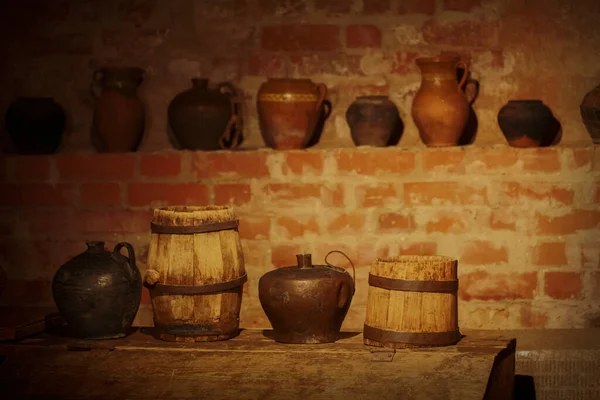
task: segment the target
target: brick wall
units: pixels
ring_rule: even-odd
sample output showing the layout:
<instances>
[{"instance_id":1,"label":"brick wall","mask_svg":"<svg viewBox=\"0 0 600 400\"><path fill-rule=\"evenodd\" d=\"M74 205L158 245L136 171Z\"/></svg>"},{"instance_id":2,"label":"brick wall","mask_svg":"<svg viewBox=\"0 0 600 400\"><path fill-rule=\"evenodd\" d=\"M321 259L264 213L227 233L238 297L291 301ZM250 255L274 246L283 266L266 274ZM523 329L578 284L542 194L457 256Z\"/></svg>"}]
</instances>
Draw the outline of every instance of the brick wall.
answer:
<instances>
[{"instance_id":1,"label":"brick wall","mask_svg":"<svg viewBox=\"0 0 600 400\"><path fill-rule=\"evenodd\" d=\"M146 269L151 207L175 204L232 204L241 220L240 230L249 278L243 303L242 322L244 326L268 326L257 297L257 282L261 275L277 266L294 265L296 252L310 252L320 264L328 250L338 249L347 253L357 265L357 290L345 327L360 328L364 320L369 264L377 256L403 254L442 254L459 258L460 288L460 323L463 328L492 328L587 327L600 325L600 146L518 150L502 146L418 150L405 148L320 150L279 152L269 150L234 152L167 152L114 155L70 154L47 157L6 157L2 164L4 180L0 202L0 261L11 281L2 303L51 304L50 281L58 266L85 249L85 239L105 239L111 247L118 241L129 240L137 250L140 269ZM336 263L347 266L341 257L331 259ZM144 304L150 302L144 289Z\"/></svg>"}]
</instances>

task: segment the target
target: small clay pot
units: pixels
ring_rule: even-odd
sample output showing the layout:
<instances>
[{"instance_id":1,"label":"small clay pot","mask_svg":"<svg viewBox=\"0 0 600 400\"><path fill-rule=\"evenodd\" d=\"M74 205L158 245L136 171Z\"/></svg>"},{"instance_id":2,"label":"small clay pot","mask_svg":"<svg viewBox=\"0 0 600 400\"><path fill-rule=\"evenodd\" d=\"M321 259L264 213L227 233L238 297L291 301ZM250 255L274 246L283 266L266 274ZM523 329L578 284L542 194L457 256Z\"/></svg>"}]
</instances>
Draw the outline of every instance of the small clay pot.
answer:
<instances>
[{"instance_id":1,"label":"small clay pot","mask_svg":"<svg viewBox=\"0 0 600 400\"><path fill-rule=\"evenodd\" d=\"M354 143L358 146L366 145L368 146L383 147L388 145L393 134L397 127L399 119L398 111L394 103L386 96L360 96L351 104L346 113L346 118L351 130L351 135Z\"/></svg>"},{"instance_id":2,"label":"small clay pot","mask_svg":"<svg viewBox=\"0 0 600 400\"><path fill-rule=\"evenodd\" d=\"M498 112L498 123L510 146L515 147L538 147L543 139L551 135L555 119L550 109L540 100L511 100Z\"/></svg>"},{"instance_id":3,"label":"small clay pot","mask_svg":"<svg viewBox=\"0 0 600 400\"><path fill-rule=\"evenodd\" d=\"M580 111L583 121L590 136L595 144L600 144L600 84L586 94L580 106Z\"/></svg>"}]
</instances>

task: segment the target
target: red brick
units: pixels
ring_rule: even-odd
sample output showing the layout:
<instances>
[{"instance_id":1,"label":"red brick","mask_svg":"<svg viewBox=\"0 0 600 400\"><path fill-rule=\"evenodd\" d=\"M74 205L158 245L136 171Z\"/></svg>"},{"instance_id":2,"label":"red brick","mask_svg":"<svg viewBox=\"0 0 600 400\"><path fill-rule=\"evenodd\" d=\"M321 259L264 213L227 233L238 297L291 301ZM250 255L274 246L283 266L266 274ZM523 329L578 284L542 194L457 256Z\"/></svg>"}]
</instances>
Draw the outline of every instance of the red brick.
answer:
<instances>
[{"instance_id":1,"label":"red brick","mask_svg":"<svg viewBox=\"0 0 600 400\"><path fill-rule=\"evenodd\" d=\"M344 207L344 186L341 184L328 184L323 186L321 190L321 201L324 206L331 207Z\"/></svg>"},{"instance_id":2,"label":"red brick","mask_svg":"<svg viewBox=\"0 0 600 400\"><path fill-rule=\"evenodd\" d=\"M255 178L269 176L269 171L266 162L267 156L267 152L238 152L198 152L192 155L192 170L194 175L201 178L222 177L245 178Z\"/></svg>"},{"instance_id":3,"label":"red brick","mask_svg":"<svg viewBox=\"0 0 600 400\"><path fill-rule=\"evenodd\" d=\"M378 227L380 231L413 231L415 228L415 222L413 216L407 215L409 216L396 213L384 213L379 215L378 220Z\"/></svg>"},{"instance_id":4,"label":"red brick","mask_svg":"<svg viewBox=\"0 0 600 400\"><path fill-rule=\"evenodd\" d=\"M328 13L335 14L339 14L348 13L352 10L353 0L319 0L315 2L314 6L317 11L324 11Z\"/></svg>"},{"instance_id":5,"label":"red brick","mask_svg":"<svg viewBox=\"0 0 600 400\"><path fill-rule=\"evenodd\" d=\"M209 192L206 185L198 184L178 184L156 183L131 183L128 187L128 205L136 207L148 206L157 207L171 205L205 205L209 204Z\"/></svg>"},{"instance_id":6,"label":"red brick","mask_svg":"<svg viewBox=\"0 0 600 400\"><path fill-rule=\"evenodd\" d=\"M600 298L600 271L596 271L591 273L591 280L590 278L591 284L591 299L594 300L599 300Z\"/></svg>"},{"instance_id":7,"label":"red brick","mask_svg":"<svg viewBox=\"0 0 600 400\"><path fill-rule=\"evenodd\" d=\"M600 184L596 184L595 196L594 200L596 204L597 203L600 204Z\"/></svg>"},{"instance_id":8,"label":"red brick","mask_svg":"<svg viewBox=\"0 0 600 400\"><path fill-rule=\"evenodd\" d=\"M330 74L348 77L357 75L364 76L364 73L361 67L361 55L351 55L337 52L333 53L316 53L303 53L290 55L290 67L299 75L311 75Z\"/></svg>"},{"instance_id":9,"label":"red brick","mask_svg":"<svg viewBox=\"0 0 600 400\"><path fill-rule=\"evenodd\" d=\"M400 248L399 253L401 255L437 255L437 244L434 242L411 242L407 243L399 243Z\"/></svg>"},{"instance_id":10,"label":"red brick","mask_svg":"<svg viewBox=\"0 0 600 400\"><path fill-rule=\"evenodd\" d=\"M462 300L467 301L473 300L494 301L524 299L532 299L535 295L537 284L537 272L515 273L509 274L505 273L491 274L485 271L478 271L470 273L459 275L459 295Z\"/></svg>"},{"instance_id":11,"label":"red brick","mask_svg":"<svg viewBox=\"0 0 600 400\"><path fill-rule=\"evenodd\" d=\"M73 215L72 219L72 223L75 233L79 235L95 234L110 235L114 236L116 235L130 233L150 233L150 223L152 220L153 214L152 210L135 211L133 210L112 210L110 211L80 211Z\"/></svg>"},{"instance_id":12,"label":"red brick","mask_svg":"<svg viewBox=\"0 0 600 400\"><path fill-rule=\"evenodd\" d=\"M584 230L589 230L597 228L600 224L600 211L592 210L578 210L576 209L565 215L554 217L536 213L536 232L540 234L553 235L563 235L572 234Z\"/></svg>"},{"instance_id":13,"label":"red brick","mask_svg":"<svg viewBox=\"0 0 600 400\"><path fill-rule=\"evenodd\" d=\"M181 172L181 157L180 153L170 153L166 154L142 154L140 157L140 175L144 177L158 178L167 177L173 177L178 176Z\"/></svg>"},{"instance_id":14,"label":"red brick","mask_svg":"<svg viewBox=\"0 0 600 400\"><path fill-rule=\"evenodd\" d=\"M271 201L291 201L296 200L320 198L321 192L321 186L318 184L300 184L280 183L266 184L265 190L266 194L270 197Z\"/></svg>"},{"instance_id":15,"label":"red brick","mask_svg":"<svg viewBox=\"0 0 600 400\"><path fill-rule=\"evenodd\" d=\"M496 210L492 210L490 217L489 224L492 230L502 230L515 231L517 230L515 213L505 209L500 209Z\"/></svg>"},{"instance_id":16,"label":"red brick","mask_svg":"<svg viewBox=\"0 0 600 400\"><path fill-rule=\"evenodd\" d=\"M373 25L349 25L346 29L346 48L380 48L382 44L382 34L380 29Z\"/></svg>"},{"instance_id":17,"label":"red brick","mask_svg":"<svg viewBox=\"0 0 600 400\"><path fill-rule=\"evenodd\" d=\"M426 43L430 44L452 46L473 46L477 47L496 46L498 41L499 29L499 23L496 21L473 21L469 20L455 21L451 20L443 21L432 19L423 24L422 29L423 37Z\"/></svg>"},{"instance_id":18,"label":"red brick","mask_svg":"<svg viewBox=\"0 0 600 400\"><path fill-rule=\"evenodd\" d=\"M50 178L51 168L50 158L47 156L20 156L12 158L13 168L12 178L16 181L24 181L28 180L39 181L44 181Z\"/></svg>"},{"instance_id":19,"label":"red brick","mask_svg":"<svg viewBox=\"0 0 600 400\"><path fill-rule=\"evenodd\" d=\"M546 328L549 318L547 312L540 311L534 310L531 304L526 304L521 306L519 310L520 322L521 326L525 328L536 328L541 329Z\"/></svg>"},{"instance_id":20,"label":"red brick","mask_svg":"<svg viewBox=\"0 0 600 400\"><path fill-rule=\"evenodd\" d=\"M545 281L544 288L545 294L555 299L565 300L570 299L581 299L583 295L583 288L582 273L578 272L562 271L545 272Z\"/></svg>"},{"instance_id":21,"label":"red brick","mask_svg":"<svg viewBox=\"0 0 600 400\"><path fill-rule=\"evenodd\" d=\"M285 76L286 62L282 56L278 55L258 54L254 54L248 58L247 68L249 75L263 76L272 78Z\"/></svg>"},{"instance_id":22,"label":"red brick","mask_svg":"<svg viewBox=\"0 0 600 400\"><path fill-rule=\"evenodd\" d=\"M472 10L472 9L481 5L481 0L444 0L444 9L446 10L453 11L468 12Z\"/></svg>"},{"instance_id":23,"label":"red brick","mask_svg":"<svg viewBox=\"0 0 600 400\"><path fill-rule=\"evenodd\" d=\"M242 239L254 240L263 239L268 239L270 236L270 219L267 217L248 217L240 218L239 232Z\"/></svg>"},{"instance_id":24,"label":"red brick","mask_svg":"<svg viewBox=\"0 0 600 400\"><path fill-rule=\"evenodd\" d=\"M518 160L518 154L515 149L507 146L497 146L492 148L475 148L469 149L467 156L468 164L467 171L470 172L479 173L484 172L497 173L501 170L511 170L516 167Z\"/></svg>"},{"instance_id":25,"label":"red brick","mask_svg":"<svg viewBox=\"0 0 600 400\"><path fill-rule=\"evenodd\" d=\"M574 197L574 190L558 185L540 182L530 182L526 183L516 182L506 182L501 185L501 196L505 204L523 204L524 201L532 200L541 201L550 205L572 205Z\"/></svg>"},{"instance_id":26,"label":"red brick","mask_svg":"<svg viewBox=\"0 0 600 400\"><path fill-rule=\"evenodd\" d=\"M423 153L423 170L429 172L442 172L450 174L463 174L465 171L465 167L464 163L465 155L464 151L433 150L428 150Z\"/></svg>"},{"instance_id":27,"label":"red brick","mask_svg":"<svg viewBox=\"0 0 600 400\"><path fill-rule=\"evenodd\" d=\"M307 234L318 235L320 232L319 224L315 216L305 217L300 217L296 216L290 217L286 216L282 216L277 218L276 222L278 230L278 236L288 239L293 239L297 237L303 237Z\"/></svg>"},{"instance_id":28,"label":"red brick","mask_svg":"<svg viewBox=\"0 0 600 400\"><path fill-rule=\"evenodd\" d=\"M250 203L251 199L251 186L247 184L216 184L214 187L215 204L222 205L232 204L238 206L245 204Z\"/></svg>"},{"instance_id":29,"label":"red brick","mask_svg":"<svg viewBox=\"0 0 600 400\"><path fill-rule=\"evenodd\" d=\"M474 205L482 205L487 204L487 191L485 187L480 188L467 186L456 182L414 182L414 183L404 183L404 199L406 204L415 205L441 205L445 204L458 205L463 205L467 204Z\"/></svg>"},{"instance_id":30,"label":"red brick","mask_svg":"<svg viewBox=\"0 0 600 400\"><path fill-rule=\"evenodd\" d=\"M586 242L581 245L581 249L582 263L584 268L596 268L600 270L600 241L595 242Z\"/></svg>"},{"instance_id":31,"label":"red brick","mask_svg":"<svg viewBox=\"0 0 600 400\"><path fill-rule=\"evenodd\" d=\"M62 235L62 237L69 237L70 232L69 228L71 219L70 214L70 210L65 208L55 209L47 209L31 208L33 209L23 210L19 216L21 220L27 227L27 231L31 237L46 237L57 238L57 235ZM62 227L59 229L56 227Z\"/></svg>"},{"instance_id":32,"label":"red brick","mask_svg":"<svg viewBox=\"0 0 600 400\"><path fill-rule=\"evenodd\" d=\"M263 28L261 38L261 45L264 50L275 51L334 51L340 49L340 30L338 26L332 25L317 25L313 24L295 25L285 24L287 25L279 25L267 26Z\"/></svg>"},{"instance_id":33,"label":"red brick","mask_svg":"<svg viewBox=\"0 0 600 400\"><path fill-rule=\"evenodd\" d=\"M361 199L359 204L363 207L367 207L382 206L391 200L397 200L397 192L394 184L378 183L380 184L361 185L356 188L356 194L357 200Z\"/></svg>"},{"instance_id":34,"label":"red brick","mask_svg":"<svg viewBox=\"0 0 600 400\"><path fill-rule=\"evenodd\" d=\"M119 183L113 183L103 182L101 183L94 183L82 184L80 187L80 204L85 207L88 206L119 206L122 204L121 195L121 188Z\"/></svg>"},{"instance_id":35,"label":"red brick","mask_svg":"<svg viewBox=\"0 0 600 400\"><path fill-rule=\"evenodd\" d=\"M565 149L564 151L566 155L566 163L564 164L567 170L573 170L588 171L591 169L594 152L594 147L588 147L586 148L579 148Z\"/></svg>"},{"instance_id":36,"label":"red brick","mask_svg":"<svg viewBox=\"0 0 600 400\"><path fill-rule=\"evenodd\" d=\"M467 265L482 265L502 263L508 262L508 250L505 246L496 244L491 242L473 240L465 243L464 250L461 258L460 259L460 263Z\"/></svg>"},{"instance_id":37,"label":"red brick","mask_svg":"<svg viewBox=\"0 0 600 400\"><path fill-rule=\"evenodd\" d=\"M84 155L60 155L55 158L59 174L61 180L79 180L84 181L107 180L128 180L134 178L135 162L135 153L126 153L124 154L106 154Z\"/></svg>"},{"instance_id":38,"label":"red brick","mask_svg":"<svg viewBox=\"0 0 600 400\"><path fill-rule=\"evenodd\" d=\"M429 220L426 225L426 229L427 233L463 233L467 231L468 221L465 221L464 217L457 213L452 214L447 212L443 212L445 213L440 213Z\"/></svg>"},{"instance_id":39,"label":"red brick","mask_svg":"<svg viewBox=\"0 0 600 400\"><path fill-rule=\"evenodd\" d=\"M28 183L26 184L4 184L0 185L0 191L3 195L0 198L0 205L20 207L35 206L70 206L74 204L76 196L76 191L72 186L63 184L53 185L41 183Z\"/></svg>"},{"instance_id":40,"label":"red brick","mask_svg":"<svg viewBox=\"0 0 600 400\"><path fill-rule=\"evenodd\" d=\"M568 263L566 253L566 244L563 242L547 242L538 244L533 250L533 261L535 265L546 266L567 265Z\"/></svg>"},{"instance_id":41,"label":"red brick","mask_svg":"<svg viewBox=\"0 0 600 400\"><path fill-rule=\"evenodd\" d=\"M558 148L533 148L531 149L520 149L524 151L519 152L519 158L523 163L523 170L530 172L544 172L548 173L553 172L557 172L561 170L560 154Z\"/></svg>"},{"instance_id":42,"label":"red brick","mask_svg":"<svg viewBox=\"0 0 600 400\"><path fill-rule=\"evenodd\" d=\"M6 304L22 307L31 306L48 306L52 301L52 279L43 279L23 280L11 279L10 284L6 286L3 296L3 302Z\"/></svg>"},{"instance_id":43,"label":"red brick","mask_svg":"<svg viewBox=\"0 0 600 400\"><path fill-rule=\"evenodd\" d=\"M271 262L274 267L278 268L297 265L296 255L298 254L313 253L311 245L305 244L283 244L272 247L271 252Z\"/></svg>"},{"instance_id":44,"label":"red brick","mask_svg":"<svg viewBox=\"0 0 600 400\"><path fill-rule=\"evenodd\" d=\"M380 151L358 152L354 150L352 151L340 151L336 152L335 156L339 172L354 172L361 175L377 175L382 173L399 174L406 174L413 171L415 167L415 155L413 152L392 150L386 151Z\"/></svg>"},{"instance_id":45,"label":"red brick","mask_svg":"<svg viewBox=\"0 0 600 400\"><path fill-rule=\"evenodd\" d=\"M283 168L283 173L287 175L322 175L324 161L322 152L294 151L289 152L285 152Z\"/></svg>"},{"instance_id":46,"label":"red brick","mask_svg":"<svg viewBox=\"0 0 600 400\"><path fill-rule=\"evenodd\" d=\"M339 251L345 254L351 261L355 268L368 268L374 259L388 256L389 252L389 248L379 243L365 242L358 244L352 241L346 240L342 242L320 242L316 247L313 259L314 263L324 264L326 255L332 251ZM327 262L333 265L346 269L352 275L352 264L341 254L334 252L327 257Z\"/></svg>"},{"instance_id":47,"label":"red brick","mask_svg":"<svg viewBox=\"0 0 600 400\"><path fill-rule=\"evenodd\" d=\"M290 0L286 1L276 0L260 0L259 3L262 12L271 15L275 15L279 17L287 17L300 15L305 13L306 9L306 1L302 0Z\"/></svg>"},{"instance_id":48,"label":"red brick","mask_svg":"<svg viewBox=\"0 0 600 400\"><path fill-rule=\"evenodd\" d=\"M417 72L418 70L415 60L423 54L411 51L401 51L396 53L392 68L392 73L400 75L405 75L410 72Z\"/></svg>"},{"instance_id":49,"label":"red brick","mask_svg":"<svg viewBox=\"0 0 600 400\"><path fill-rule=\"evenodd\" d=\"M362 13L366 15L371 15L375 14L384 13L390 10L390 0L363 0L363 8Z\"/></svg>"},{"instance_id":50,"label":"red brick","mask_svg":"<svg viewBox=\"0 0 600 400\"><path fill-rule=\"evenodd\" d=\"M328 231L331 233L357 233L363 230L365 223L366 219L364 215L355 212L353 213L345 213L338 216L333 219L328 225Z\"/></svg>"},{"instance_id":51,"label":"red brick","mask_svg":"<svg viewBox=\"0 0 600 400\"><path fill-rule=\"evenodd\" d=\"M436 0L403 0L399 2L398 10L400 14L408 14L419 13L424 14L431 15L435 14L436 10Z\"/></svg>"}]
</instances>

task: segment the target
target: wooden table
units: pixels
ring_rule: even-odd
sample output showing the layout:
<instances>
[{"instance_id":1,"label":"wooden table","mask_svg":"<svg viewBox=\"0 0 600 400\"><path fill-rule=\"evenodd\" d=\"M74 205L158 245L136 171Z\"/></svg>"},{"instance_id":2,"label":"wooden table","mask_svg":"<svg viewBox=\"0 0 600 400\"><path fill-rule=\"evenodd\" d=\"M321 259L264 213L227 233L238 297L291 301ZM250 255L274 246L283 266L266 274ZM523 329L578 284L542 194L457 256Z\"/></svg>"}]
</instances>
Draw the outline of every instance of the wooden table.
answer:
<instances>
[{"instance_id":1,"label":"wooden table","mask_svg":"<svg viewBox=\"0 0 600 400\"><path fill-rule=\"evenodd\" d=\"M500 333L468 333L456 346L436 348L385 350L363 346L361 333L344 333L342 339L333 344L311 345L285 345L270 340L270 331L244 330L238 337L228 341L207 343L172 343L155 340L151 336L138 332L127 338L109 341L82 341L44 334L15 343L0 343L0 354L7 357L0 365L0 398L71 399L184 399L285 400L352 399L370 400L405 399L448 399L452 400L511 399L513 394L516 340L505 337Z\"/></svg>"}]
</instances>

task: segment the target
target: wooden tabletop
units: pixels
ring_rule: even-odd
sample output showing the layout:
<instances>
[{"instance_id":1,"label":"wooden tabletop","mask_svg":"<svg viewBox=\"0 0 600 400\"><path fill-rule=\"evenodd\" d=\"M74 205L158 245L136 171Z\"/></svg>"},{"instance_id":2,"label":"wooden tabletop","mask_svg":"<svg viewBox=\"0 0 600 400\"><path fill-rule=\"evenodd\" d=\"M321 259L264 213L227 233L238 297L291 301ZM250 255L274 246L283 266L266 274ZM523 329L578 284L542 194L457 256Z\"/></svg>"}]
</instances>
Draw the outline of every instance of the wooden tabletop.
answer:
<instances>
[{"instance_id":1,"label":"wooden tabletop","mask_svg":"<svg viewBox=\"0 0 600 400\"><path fill-rule=\"evenodd\" d=\"M204 343L175 343L159 341L146 334L138 332L126 338L107 341L83 341L50 334L43 334L15 343L0 343L0 353L8 357L0 366L0 398L3 393L14 399L32 395L36 398L101 399L287 399L419 399L455 399L459 400L503 398L510 391L514 377L515 340L498 333L469 333L455 346L431 348L388 350L363 346L361 333L345 332L337 343L316 345L294 345L277 343L272 340L270 331L243 330L239 336L228 341Z\"/></svg>"}]
</instances>

